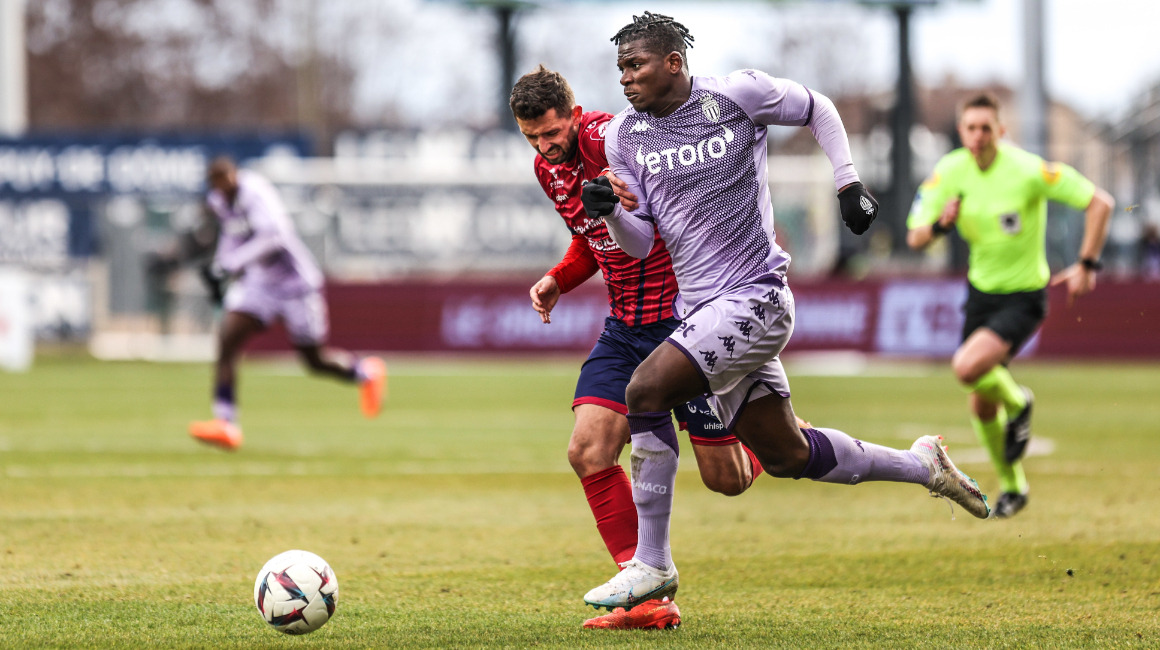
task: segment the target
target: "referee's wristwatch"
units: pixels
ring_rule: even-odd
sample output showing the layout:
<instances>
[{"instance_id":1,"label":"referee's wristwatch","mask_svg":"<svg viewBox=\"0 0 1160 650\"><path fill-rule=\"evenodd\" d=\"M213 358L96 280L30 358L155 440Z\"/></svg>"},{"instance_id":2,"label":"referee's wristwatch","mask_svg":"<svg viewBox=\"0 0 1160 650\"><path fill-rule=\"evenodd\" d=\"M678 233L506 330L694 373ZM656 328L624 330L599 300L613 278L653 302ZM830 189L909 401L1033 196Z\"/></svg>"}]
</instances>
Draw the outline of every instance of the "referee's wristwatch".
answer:
<instances>
[{"instance_id":1,"label":"referee's wristwatch","mask_svg":"<svg viewBox=\"0 0 1160 650\"><path fill-rule=\"evenodd\" d=\"M1099 271L1103 269L1104 265L1098 258L1085 257L1080 260L1081 265L1086 269L1092 271Z\"/></svg>"}]
</instances>

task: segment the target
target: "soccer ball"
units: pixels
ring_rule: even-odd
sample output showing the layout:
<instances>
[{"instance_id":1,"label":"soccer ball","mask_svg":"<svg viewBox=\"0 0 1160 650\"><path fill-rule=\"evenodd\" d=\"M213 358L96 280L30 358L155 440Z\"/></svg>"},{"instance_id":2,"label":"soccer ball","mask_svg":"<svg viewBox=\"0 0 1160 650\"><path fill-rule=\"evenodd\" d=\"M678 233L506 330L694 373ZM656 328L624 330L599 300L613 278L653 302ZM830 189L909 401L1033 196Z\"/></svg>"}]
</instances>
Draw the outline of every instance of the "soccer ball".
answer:
<instances>
[{"instance_id":1,"label":"soccer ball","mask_svg":"<svg viewBox=\"0 0 1160 650\"><path fill-rule=\"evenodd\" d=\"M259 572L254 586L254 600L259 613L266 622L280 632L296 635L309 633L323 626L334 613L338 597L338 585L336 577L330 566L318 555L303 550L292 550L281 553L268 561Z\"/></svg>"}]
</instances>

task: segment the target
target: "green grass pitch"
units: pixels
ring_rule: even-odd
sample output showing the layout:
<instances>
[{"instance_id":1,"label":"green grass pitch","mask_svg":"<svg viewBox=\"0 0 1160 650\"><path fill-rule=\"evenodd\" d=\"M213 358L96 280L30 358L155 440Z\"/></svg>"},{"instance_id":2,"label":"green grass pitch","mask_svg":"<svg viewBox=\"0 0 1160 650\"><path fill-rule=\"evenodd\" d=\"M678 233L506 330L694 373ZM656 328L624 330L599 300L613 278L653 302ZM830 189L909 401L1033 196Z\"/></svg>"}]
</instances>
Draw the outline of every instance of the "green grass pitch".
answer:
<instances>
[{"instance_id":1,"label":"green grass pitch","mask_svg":"<svg viewBox=\"0 0 1160 650\"><path fill-rule=\"evenodd\" d=\"M186 436L187 421L208 416L208 364L101 363L83 358L48 356L26 374L0 374L0 647L730 647L844 648L857 647L1160 647L1160 366L1016 363L1015 376L1036 389L1036 453L1026 461L1032 488L1030 507L1011 521L979 521L910 485L870 484L848 487L761 477L750 491L734 499L712 494L701 485L686 446L678 482L671 539L681 576L682 627L672 631L585 631L582 594L614 573L564 452L572 421L569 406L580 359L516 362L391 359L390 401L380 419L363 420L353 388L304 375L290 362L246 361L239 388L246 445L235 454L199 446ZM860 438L902 448L923 433L941 433L961 466L993 494L997 484L966 421L965 400L945 363L874 365L862 376L820 376L789 360L796 409L816 425L841 428ZM256 572L269 557L292 548L310 549L330 561L340 581L340 599L334 620L306 638L284 637L261 622L250 599Z\"/></svg>"}]
</instances>

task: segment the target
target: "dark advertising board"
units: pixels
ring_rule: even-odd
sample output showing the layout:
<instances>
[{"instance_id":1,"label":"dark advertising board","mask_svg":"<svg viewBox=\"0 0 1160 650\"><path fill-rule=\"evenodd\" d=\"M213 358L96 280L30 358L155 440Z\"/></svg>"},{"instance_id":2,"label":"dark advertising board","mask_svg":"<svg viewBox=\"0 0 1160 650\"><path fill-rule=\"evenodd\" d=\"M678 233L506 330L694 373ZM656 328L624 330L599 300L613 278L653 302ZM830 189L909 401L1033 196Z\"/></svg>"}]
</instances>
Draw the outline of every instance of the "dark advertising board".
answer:
<instances>
[{"instance_id":1,"label":"dark advertising board","mask_svg":"<svg viewBox=\"0 0 1160 650\"><path fill-rule=\"evenodd\" d=\"M333 344L353 349L411 352L584 353L592 347L608 313L607 295L598 277L561 298L549 325L542 324L530 305L528 289L539 278L529 275L525 280L424 282L380 284L333 284L328 288ZM796 328L786 353L849 350L894 357L950 358L960 340L965 282L960 279L892 279L861 282L802 281L792 284L796 302ZM1130 281L1102 281L1097 290L1069 308L1062 287L1049 290L1050 312L1044 327L1028 344L1024 355L1045 358L1160 359L1160 282ZM282 332L273 330L256 342L257 350L287 350Z\"/></svg>"}]
</instances>

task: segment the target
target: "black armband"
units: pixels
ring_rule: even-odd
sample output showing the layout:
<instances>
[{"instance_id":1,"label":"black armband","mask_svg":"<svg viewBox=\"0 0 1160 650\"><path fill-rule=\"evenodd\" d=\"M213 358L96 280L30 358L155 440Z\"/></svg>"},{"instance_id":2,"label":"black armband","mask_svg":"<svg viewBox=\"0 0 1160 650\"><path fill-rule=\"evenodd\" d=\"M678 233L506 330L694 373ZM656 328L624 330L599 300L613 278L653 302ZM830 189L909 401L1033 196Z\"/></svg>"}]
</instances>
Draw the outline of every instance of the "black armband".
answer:
<instances>
[{"instance_id":1,"label":"black armband","mask_svg":"<svg viewBox=\"0 0 1160 650\"><path fill-rule=\"evenodd\" d=\"M1085 257L1080 260L1081 265L1086 269L1094 271L1099 271L1103 269L1104 265L1098 258L1089 258Z\"/></svg>"},{"instance_id":2,"label":"black armband","mask_svg":"<svg viewBox=\"0 0 1160 650\"><path fill-rule=\"evenodd\" d=\"M931 226L931 235L937 237L945 234L951 230L952 226L947 226L942 224L941 221L935 221Z\"/></svg>"}]
</instances>

